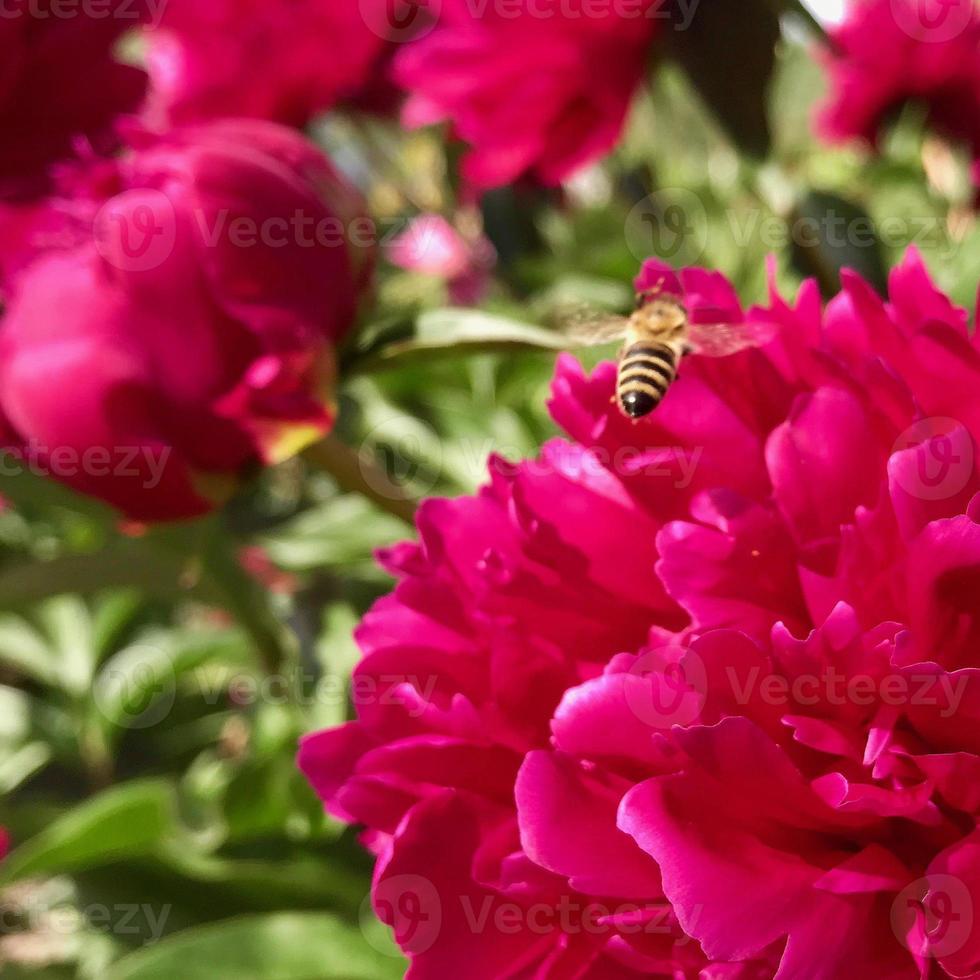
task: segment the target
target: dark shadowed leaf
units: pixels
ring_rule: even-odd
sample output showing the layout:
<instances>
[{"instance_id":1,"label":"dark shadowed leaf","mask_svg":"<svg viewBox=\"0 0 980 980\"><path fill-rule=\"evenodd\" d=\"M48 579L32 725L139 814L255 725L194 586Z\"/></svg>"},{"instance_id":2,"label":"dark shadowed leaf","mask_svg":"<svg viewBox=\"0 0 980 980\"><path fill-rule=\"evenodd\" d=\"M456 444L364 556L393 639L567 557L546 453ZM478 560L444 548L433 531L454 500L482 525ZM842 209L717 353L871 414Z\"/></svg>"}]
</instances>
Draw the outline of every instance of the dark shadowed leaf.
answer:
<instances>
[{"instance_id":1,"label":"dark shadowed leaf","mask_svg":"<svg viewBox=\"0 0 980 980\"><path fill-rule=\"evenodd\" d=\"M736 4L723 0L702 0L693 6L693 16L683 16L687 7L680 5L665 26L663 35L668 54L681 65L738 148L761 159L769 153L770 133L767 111L768 88L775 62L775 46L780 34L779 20L769 0L744 0Z\"/></svg>"},{"instance_id":2,"label":"dark shadowed leaf","mask_svg":"<svg viewBox=\"0 0 980 980\"><path fill-rule=\"evenodd\" d=\"M840 271L845 268L855 270L882 292L887 288L887 274L881 246L873 220L862 207L834 194L821 191L811 191L802 200L794 213L791 226L794 230L792 248L794 264L804 275L816 277L825 296L835 294L840 286Z\"/></svg>"},{"instance_id":3,"label":"dark shadowed leaf","mask_svg":"<svg viewBox=\"0 0 980 980\"><path fill-rule=\"evenodd\" d=\"M423 313L417 320L414 333L410 338L389 344L365 355L351 367L361 372L401 367L414 359L441 356L455 357L489 352L560 351L568 346L567 338L556 332L478 310L448 308Z\"/></svg>"}]
</instances>

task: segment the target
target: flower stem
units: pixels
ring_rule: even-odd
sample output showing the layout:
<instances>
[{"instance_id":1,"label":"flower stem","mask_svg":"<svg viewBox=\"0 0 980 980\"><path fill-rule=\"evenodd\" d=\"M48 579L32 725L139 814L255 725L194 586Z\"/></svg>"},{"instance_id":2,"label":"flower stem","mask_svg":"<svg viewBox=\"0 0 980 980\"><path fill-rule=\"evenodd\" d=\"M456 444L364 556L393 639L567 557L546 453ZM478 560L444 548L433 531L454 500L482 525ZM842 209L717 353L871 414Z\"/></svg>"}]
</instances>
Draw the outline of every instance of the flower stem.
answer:
<instances>
[{"instance_id":1,"label":"flower stem","mask_svg":"<svg viewBox=\"0 0 980 980\"><path fill-rule=\"evenodd\" d=\"M164 553L176 556L183 564L182 583L186 592L192 592L202 600L224 608L249 635L264 669L272 675L282 671L292 658L293 648L292 639L269 605L268 597L240 564L236 543L224 525L220 515L213 515L200 520L154 528L146 539Z\"/></svg>"},{"instance_id":2,"label":"flower stem","mask_svg":"<svg viewBox=\"0 0 980 980\"><path fill-rule=\"evenodd\" d=\"M371 501L382 510L414 526L417 503L377 465L375 461L365 454L354 449L332 434L308 449L304 456L310 463L331 477L343 491L358 493Z\"/></svg>"}]
</instances>

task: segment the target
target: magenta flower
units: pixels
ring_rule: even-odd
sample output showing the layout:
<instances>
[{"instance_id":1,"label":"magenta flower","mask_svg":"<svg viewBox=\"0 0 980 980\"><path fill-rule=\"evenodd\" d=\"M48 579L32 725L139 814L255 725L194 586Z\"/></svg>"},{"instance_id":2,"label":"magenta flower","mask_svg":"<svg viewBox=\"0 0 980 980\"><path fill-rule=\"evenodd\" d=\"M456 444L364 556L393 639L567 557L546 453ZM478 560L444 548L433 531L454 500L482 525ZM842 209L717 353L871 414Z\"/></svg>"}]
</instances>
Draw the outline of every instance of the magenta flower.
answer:
<instances>
[{"instance_id":1,"label":"magenta flower","mask_svg":"<svg viewBox=\"0 0 980 980\"><path fill-rule=\"evenodd\" d=\"M633 95L643 79L649 50L659 22L651 14L660 0L593 7L573 11L568 5L546 2L508 7L491 3L477 13L469 0L446 0L438 27L397 54L394 67L396 79L410 92L403 119L411 126L447 121L472 148L462 165L464 177L477 188L496 187L527 174L546 184L556 184L576 170L611 151L621 133Z\"/></svg>"},{"instance_id":2,"label":"magenta flower","mask_svg":"<svg viewBox=\"0 0 980 980\"><path fill-rule=\"evenodd\" d=\"M198 122L218 116L244 116L268 119L300 127L344 98L359 94L372 80L372 70L383 54L387 43L378 21L388 0L242 0L167 0L159 24L147 31L149 72L154 86L149 111L153 122ZM376 17L367 16L374 7L379 9Z\"/></svg>"},{"instance_id":3,"label":"magenta flower","mask_svg":"<svg viewBox=\"0 0 980 980\"><path fill-rule=\"evenodd\" d=\"M358 720L304 740L299 762L333 815L366 828L364 842L377 855L374 904L412 961L410 977L896 978L965 977L980 969L980 829L980 476L976 456L980 351L965 314L935 288L913 251L892 274L888 301L851 273L825 310L811 282L790 306L773 291L768 307L745 311L721 276L688 269L670 284L684 291L693 316L763 320L780 328L768 346L717 360L690 357L664 403L647 421L630 424L611 404L615 366L604 363L590 378L567 356L559 362L551 411L571 439L548 443L538 459L513 466L492 459L489 484L475 497L427 501L419 514L420 543L400 545L381 556L400 584L368 614L357 634L364 655L352 685ZM650 263L638 284L670 275L660 263Z\"/></svg>"},{"instance_id":4,"label":"magenta flower","mask_svg":"<svg viewBox=\"0 0 980 980\"><path fill-rule=\"evenodd\" d=\"M64 175L67 196L33 212L27 228L15 229L15 248L0 248L7 265L9 304L0 322L0 419L6 420L6 444L31 467L114 504L132 519L157 520L191 516L207 511L248 467L283 458L331 427L335 344L352 325L374 252L359 197L315 146L291 130L261 121L225 121L144 138L132 151L113 161L91 161L79 172Z\"/></svg>"},{"instance_id":5,"label":"magenta flower","mask_svg":"<svg viewBox=\"0 0 980 980\"><path fill-rule=\"evenodd\" d=\"M108 150L115 142L112 123L119 114L136 110L143 98L147 77L140 69L119 63L112 55L113 46L127 29L137 28L146 15L144 0L110 0L99 4L97 12L84 3L69 8L61 3L54 12L52 0L6 0L0 23L0 131L4 134L3 151L0 155L0 199L33 196L46 190L47 172L52 163L71 154L74 143L86 140L100 150Z\"/></svg>"},{"instance_id":6,"label":"magenta flower","mask_svg":"<svg viewBox=\"0 0 980 980\"><path fill-rule=\"evenodd\" d=\"M927 112L929 125L947 138L963 143L976 159L980 161L980 11L972 0L864 0L852 4L848 18L834 35L841 52L827 60L832 92L820 115L820 127L830 140L862 139L874 146L889 116L908 102L920 103Z\"/></svg>"},{"instance_id":7,"label":"magenta flower","mask_svg":"<svg viewBox=\"0 0 980 980\"><path fill-rule=\"evenodd\" d=\"M451 301L458 305L474 305L484 296L490 285L490 273L496 260L495 250L489 240L477 231L466 236L439 214L427 213L414 218L407 227L388 243L388 260L400 268L445 280Z\"/></svg>"}]
</instances>

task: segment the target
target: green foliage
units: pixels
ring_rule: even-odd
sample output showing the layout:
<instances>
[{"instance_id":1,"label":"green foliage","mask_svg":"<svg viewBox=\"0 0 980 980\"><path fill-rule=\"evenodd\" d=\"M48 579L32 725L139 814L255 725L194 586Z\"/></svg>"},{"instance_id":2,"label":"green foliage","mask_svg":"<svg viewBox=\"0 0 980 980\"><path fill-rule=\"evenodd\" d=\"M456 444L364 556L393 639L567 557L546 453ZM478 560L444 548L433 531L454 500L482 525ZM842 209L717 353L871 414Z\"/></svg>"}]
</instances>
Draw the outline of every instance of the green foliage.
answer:
<instances>
[{"instance_id":1,"label":"green foliage","mask_svg":"<svg viewBox=\"0 0 980 980\"><path fill-rule=\"evenodd\" d=\"M397 959L386 957L363 946L351 925L322 914L281 914L227 921L213 926L190 931L165 943L136 952L118 962L107 976L107 980L168 980L179 975L184 980L237 980L245 976L257 980L378 980L401 975ZM326 950L337 952L324 958Z\"/></svg>"}]
</instances>

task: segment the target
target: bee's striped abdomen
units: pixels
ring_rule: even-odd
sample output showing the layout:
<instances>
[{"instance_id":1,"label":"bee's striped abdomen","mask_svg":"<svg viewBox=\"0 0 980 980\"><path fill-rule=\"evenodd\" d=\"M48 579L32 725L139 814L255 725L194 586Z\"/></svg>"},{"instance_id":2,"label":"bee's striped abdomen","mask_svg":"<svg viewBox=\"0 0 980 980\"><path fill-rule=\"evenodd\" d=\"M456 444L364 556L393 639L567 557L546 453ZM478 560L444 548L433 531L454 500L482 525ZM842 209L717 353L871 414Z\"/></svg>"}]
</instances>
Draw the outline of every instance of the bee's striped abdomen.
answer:
<instances>
[{"instance_id":1,"label":"bee's striped abdomen","mask_svg":"<svg viewBox=\"0 0 980 980\"><path fill-rule=\"evenodd\" d=\"M634 344L625 350L618 366L617 395L622 411L631 418L640 418L649 414L659 405L676 375L678 356L672 347L666 344L646 342Z\"/></svg>"}]
</instances>

